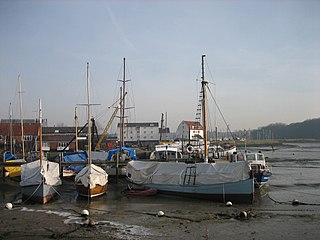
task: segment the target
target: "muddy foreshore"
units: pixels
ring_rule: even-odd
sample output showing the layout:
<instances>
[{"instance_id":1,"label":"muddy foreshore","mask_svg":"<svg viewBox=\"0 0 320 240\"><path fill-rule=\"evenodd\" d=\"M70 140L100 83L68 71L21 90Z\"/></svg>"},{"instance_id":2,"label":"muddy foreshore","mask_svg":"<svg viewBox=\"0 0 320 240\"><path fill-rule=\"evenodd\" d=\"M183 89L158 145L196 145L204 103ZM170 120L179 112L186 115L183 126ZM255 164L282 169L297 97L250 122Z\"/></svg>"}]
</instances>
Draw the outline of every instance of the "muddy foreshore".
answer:
<instances>
[{"instance_id":1,"label":"muddy foreshore","mask_svg":"<svg viewBox=\"0 0 320 240\"><path fill-rule=\"evenodd\" d=\"M222 203L216 203L200 200L178 198L160 195L150 198L129 197L124 194L121 187L112 185L107 195L93 201L75 199L72 189L66 188L58 199L46 205L21 204L19 200L19 186L15 183L1 181L0 188L2 193L0 215L0 239L173 239L224 239L228 240L239 239L284 239L297 240L317 239L320 232L319 228L320 220L320 207L277 203L268 197L267 190L263 196L257 196L255 202L249 205L241 205L233 204L230 208ZM86 208L90 213L89 217L83 217L80 212ZM14 207L10 210L5 208L5 203L11 201ZM244 210L249 215L245 218L239 217ZM164 216L158 217L158 211L164 211Z\"/></svg>"}]
</instances>

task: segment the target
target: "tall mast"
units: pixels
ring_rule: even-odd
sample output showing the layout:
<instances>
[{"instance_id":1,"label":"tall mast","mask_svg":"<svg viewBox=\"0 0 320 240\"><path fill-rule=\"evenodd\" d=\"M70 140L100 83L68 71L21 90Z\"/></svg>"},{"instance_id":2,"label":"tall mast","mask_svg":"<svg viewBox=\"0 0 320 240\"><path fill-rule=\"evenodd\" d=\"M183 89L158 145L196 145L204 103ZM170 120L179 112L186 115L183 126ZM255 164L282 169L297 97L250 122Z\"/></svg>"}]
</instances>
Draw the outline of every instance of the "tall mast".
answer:
<instances>
[{"instance_id":1,"label":"tall mast","mask_svg":"<svg viewBox=\"0 0 320 240\"><path fill-rule=\"evenodd\" d=\"M41 99L39 99L39 146L40 162L40 166L42 166L43 155L42 150L42 106Z\"/></svg>"},{"instance_id":2,"label":"tall mast","mask_svg":"<svg viewBox=\"0 0 320 240\"><path fill-rule=\"evenodd\" d=\"M10 134L9 132L10 136L10 153L13 154L13 135L12 120L12 106L10 101L9 110L10 126Z\"/></svg>"},{"instance_id":3,"label":"tall mast","mask_svg":"<svg viewBox=\"0 0 320 240\"><path fill-rule=\"evenodd\" d=\"M77 111L77 107L75 107L75 118L74 116L75 120L75 137L76 135L75 144L75 149L77 153L78 151L78 122Z\"/></svg>"},{"instance_id":4,"label":"tall mast","mask_svg":"<svg viewBox=\"0 0 320 240\"><path fill-rule=\"evenodd\" d=\"M20 75L19 73L18 77L19 87L19 91L20 107L20 114L21 130L21 135L22 151L22 158L25 159L25 155L24 142L24 133L23 118L23 114L22 97L22 87Z\"/></svg>"},{"instance_id":5,"label":"tall mast","mask_svg":"<svg viewBox=\"0 0 320 240\"><path fill-rule=\"evenodd\" d=\"M207 55L202 55L202 75L201 77L202 81L201 81L203 97L202 96L202 101L203 119L203 126L204 144L204 162L208 163L208 155L207 136L207 132L206 109L206 86L208 82L205 79L205 71L204 67L205 57Z\"/></svg>"},{"instance_id":6,"label":"tall mast","mask_svg":"<svg viewBox=\"0 0 320 240\"><path fill-rule=\"evenodd\" d=\"M122 102L120 102L121 111L120 114L120 153L122 153L122 148L124 144L124 127L125 109L125 100L124 95L125 97L125 92L126 74L126 60L127 59L123 58L123 75L122 84L122 88L120 88L120 91Z\"/></svg>"},{"instance_id":7,"label":"tall mast","mask_svg":"<svg viewBox=\"0 0 320 240\"><path fill-rule=\"evenodd\" d=\"M87 107L88 113L88 120L87 118L88 124L88 150L89 154L88 159L88 164L91 164L92 162L91 147L92 149L91 138L91 120L90 103L90 89L89 72L89 64L87 61L87 99L88 103Z\"/></svg>"}]
</instances>

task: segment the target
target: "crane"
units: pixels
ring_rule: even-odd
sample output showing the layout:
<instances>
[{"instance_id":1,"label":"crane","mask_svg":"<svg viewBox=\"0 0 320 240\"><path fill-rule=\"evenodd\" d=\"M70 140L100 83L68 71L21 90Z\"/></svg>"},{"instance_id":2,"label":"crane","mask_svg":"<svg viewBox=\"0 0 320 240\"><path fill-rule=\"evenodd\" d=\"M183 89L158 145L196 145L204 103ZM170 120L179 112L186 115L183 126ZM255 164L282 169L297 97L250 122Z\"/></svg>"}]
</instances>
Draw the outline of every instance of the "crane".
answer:
<instances>
[{"instance_id":1,"label":"crane","mask_svg":"<svg viewBox=\"0 0 320 240\"><path fill-rule=\"evenodd\" d=\"M127 93L124 93L124 96L120 99L119 100L119 104L116 106L114 111L109 120L100 137L97 144L96 145L94 150L96 151L100 149L100 146L105 136L113 121L116 116L116 115L120 108L120 104L124 99L124 98ZM115 105L117 103L116 101Z\"/></svg>"}]
</instances>

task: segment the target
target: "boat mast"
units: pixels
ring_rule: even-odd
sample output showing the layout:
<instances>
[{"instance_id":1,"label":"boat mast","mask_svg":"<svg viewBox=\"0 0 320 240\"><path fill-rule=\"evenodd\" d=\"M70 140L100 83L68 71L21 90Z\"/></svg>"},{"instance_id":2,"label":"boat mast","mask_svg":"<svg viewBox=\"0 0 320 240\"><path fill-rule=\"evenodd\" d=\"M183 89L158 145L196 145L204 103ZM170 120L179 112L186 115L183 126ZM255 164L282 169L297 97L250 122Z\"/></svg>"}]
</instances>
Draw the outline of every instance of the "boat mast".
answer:
<instances>
[{"instance_id":1,"label":"boat mast","mask_svg":"<svg viewBox=\"0 0 320 240\"><path fill-rule=\"evenodd\" d=\"M40 160L40 166L42 166L43 155L42 150L42 106L41 99L39 99L39 152L40 156L39 154Z\"/></svg>"},{"instance_id":2,"label":"boat mast","mask_svg":"<svg viewBox=\"0 0 320 240\"><path fill-rule=\"evenodd\" d=\"M87 104L88 117L87 122L88 120L88 153L89 151L88 160L88 161L89 166L92 162L92 157L91 152L92 148L91 139L91 121L90 104L90 89L89 72L89 64L87 61L87 96L88 106Z\"/></svg>"},{"instance_id":3,"label":"boat mast","mask_svg":"<svg viewBox=\"0 0 320 240\"><path fill-rule=\"evenodd\" d=\"M202 55L202 74L201 79L202 79L201 83L202 87L202 95L203 93L202 100L203 119L203 127L204 145L204 162L207 163L208 161L208 155L207 136L207 130L206 111L206 86L208 82L205 79L205 74L204 63L206 55Z\"/></svg>"},{"instance_id":4,"label":"boat mast","mask_svg":"<svg viewBox=\"0 0 320 240\"><path fill-rule=\"evenodd\" d=\"M20 107L20 115L21 131L21 135L22 151L22 158L25 159L25 155L24 142L24 131L23 118L23 114L22 97L22 87L20 75L19 73L18 77L19 87L19 91Z\"/></svg>"},{"instance_id":5,"label":"boat mast","mask_svg":"<svg viewBox=\"0 0 320 240\"><path fill-rule=\"evenodd\" d=\"M123 74L122 85L122 89L120 86L120 99L122 99L122 101L120 103L120 110L121 108L120 115L120 152L120 157L122 157L122 148L124 145L124 127L125 109L125 91L126 75L125 77L126 71L126 60L127 59L123 58Z\"/></svg>"},{"instance_id":6,"label":"boat mast","mask_svg":"<svg viewBox=\"0 0 320 240\"><path fill-rule=\"evenodd\" d=\"M10 126L10 134L9 132L10 136L10 153L13 154L13 134L12 119L12 106L10 101L9 110Z\"/></svg>"},{"instance_id":7,"label":"boat mast","mask_svg":"<svg viewBox=\"0 0 320 240\"><path fill-rule=\"evenodd\" d=\"M78 123L77 111L77 107L75 107L75 118L74 116L75 122L75 138L76 136L75 143L75 149L77 153L78 151L78 125L77 121Z\"/></svg>"}]
</instances>

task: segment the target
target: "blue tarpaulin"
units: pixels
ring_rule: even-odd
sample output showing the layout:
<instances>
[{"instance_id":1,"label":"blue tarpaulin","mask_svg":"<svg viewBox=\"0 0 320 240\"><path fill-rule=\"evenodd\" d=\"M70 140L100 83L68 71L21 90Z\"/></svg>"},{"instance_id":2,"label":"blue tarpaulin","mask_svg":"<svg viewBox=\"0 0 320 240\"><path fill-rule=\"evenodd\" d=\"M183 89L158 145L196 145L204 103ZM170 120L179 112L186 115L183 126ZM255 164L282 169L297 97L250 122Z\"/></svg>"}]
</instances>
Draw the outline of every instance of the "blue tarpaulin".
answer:
<instances>
[{"instance_id":1,"label":"blue tarpaulin","mask_svg":"<svg viewBox=\"0 0 320 240\"><path fill-rule=\"evenodd\" d=\"M15 155L9 152L6 152L5 155L5 160L13 160L17 159Z\"/></svg>"},{"instance_id":2,"label":"blue tarpaulin","mask_svg":"<svg viewBox=\"0 0 320 240\"><path fill-rule=\"evenodd\" d=\"M127 151L129 154L130 159L134 160L138 159L137 158L135 151L133 149L126 147L122 147L122 148L123 151ZM111 160L112 156L120 151L120 148L116 148L116 149L109 150L107 160Z\"/></svg>"},{"instance_id":3,"label":"blue tarpaulin","mask_svg":"<svg viewBox=\"0 0 320 240\"><path fill-rule=\"evenodd\" d=\"M77 152L67 153L64 155L63 160L65 162L83 162L87 163L87 159L88 155L87 155L86 151L80 151L82 152ZM85 167L83 166L67 166L63 169L72 170L77 173L83 169Z\"/></svg>"}]
</instances>

